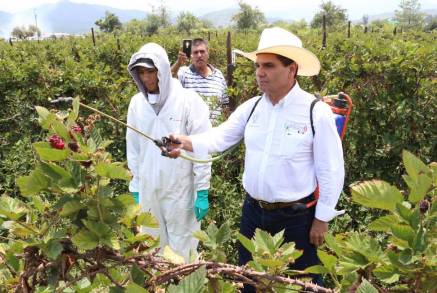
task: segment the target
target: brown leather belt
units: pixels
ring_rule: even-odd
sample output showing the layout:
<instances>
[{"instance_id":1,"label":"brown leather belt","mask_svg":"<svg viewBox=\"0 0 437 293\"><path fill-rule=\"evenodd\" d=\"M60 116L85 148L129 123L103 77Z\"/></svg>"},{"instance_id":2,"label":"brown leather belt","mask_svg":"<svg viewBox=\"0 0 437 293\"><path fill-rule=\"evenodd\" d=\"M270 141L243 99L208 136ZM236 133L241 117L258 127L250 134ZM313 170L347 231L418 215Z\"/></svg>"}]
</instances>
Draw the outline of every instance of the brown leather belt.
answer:
<instances>
[{"instance_id":1,"label":"brown leather belt","mask_svg":"<svg viewBox=\"0 0 437 293\"><path fill-rule=\"evenodd\" d=\"M288 202L276 202L272 203L261 200L258 200L252 197L247 193L247 197L248 201L254 204L259 206L261 208L267 210L272 210L286 208L295 207L299 209L301 208L303 209L307 208L306 204L315 200L314 194L310 194L309 196L303 198L296 201Z\"/></svg>"}]
</instances>

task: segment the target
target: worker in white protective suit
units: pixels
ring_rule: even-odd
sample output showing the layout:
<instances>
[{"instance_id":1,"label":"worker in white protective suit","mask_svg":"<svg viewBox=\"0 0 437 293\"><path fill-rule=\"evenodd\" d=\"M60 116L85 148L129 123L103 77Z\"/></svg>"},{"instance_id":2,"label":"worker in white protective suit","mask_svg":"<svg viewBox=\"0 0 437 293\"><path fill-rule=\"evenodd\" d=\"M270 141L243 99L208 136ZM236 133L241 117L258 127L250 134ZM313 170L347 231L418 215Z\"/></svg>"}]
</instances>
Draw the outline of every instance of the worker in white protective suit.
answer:
<instances>
[{"instance_id":1,"label":"worker in white protective suit","mask_svg":"<svg viewBox=\"0 0 437 293\"><path fill-rule=\"evenodd\" d=\"M161 155L160 149L155 146L153 142L127 128L126 138L128 166L134 176L129 185L129 189L140 205L143 211L150 211L157 219L160 227L156 229L149 228L142 230L155 237L160 236L160 244L162 248L168 245L175 252L187 259L191 251L195 253L198 243L197 239L192 236L193 232L200 229L200 220L205 216L208 209L208 193L211 170L211 164L197 164L180 158L175 160ZM131 56L128 69L140 92L133 96L130 102L127 119L128 124L154 138L160 138L170 133L178 133L187 135L205 132L211 128L208 107L200 96L193 91L184 89L178 80L172 78L167 54L162 47L154 43L148 43Z\"/></svg>"}]
</instances>

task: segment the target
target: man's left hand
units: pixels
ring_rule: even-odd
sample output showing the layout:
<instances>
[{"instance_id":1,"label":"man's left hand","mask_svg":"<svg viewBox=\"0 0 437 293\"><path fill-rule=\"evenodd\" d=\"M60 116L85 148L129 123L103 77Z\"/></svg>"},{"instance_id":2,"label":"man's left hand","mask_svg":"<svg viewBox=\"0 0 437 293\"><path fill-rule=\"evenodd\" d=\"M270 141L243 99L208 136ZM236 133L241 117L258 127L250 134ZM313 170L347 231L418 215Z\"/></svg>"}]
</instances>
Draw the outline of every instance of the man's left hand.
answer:
<instances>
[{"instance_id":1,"label":"man's left hand","mask_svg":"<svg viewBox=\"0 0 437 293\"><path fill-rule=\"evenodd\" d=\"M324 236L325 234L328 230L328 223L326 222L321 221L315 218L314 219L311 227L310 234L310 243L311 243L317 247L323 244L324 240Z\"/></svg>"}]
</instances>

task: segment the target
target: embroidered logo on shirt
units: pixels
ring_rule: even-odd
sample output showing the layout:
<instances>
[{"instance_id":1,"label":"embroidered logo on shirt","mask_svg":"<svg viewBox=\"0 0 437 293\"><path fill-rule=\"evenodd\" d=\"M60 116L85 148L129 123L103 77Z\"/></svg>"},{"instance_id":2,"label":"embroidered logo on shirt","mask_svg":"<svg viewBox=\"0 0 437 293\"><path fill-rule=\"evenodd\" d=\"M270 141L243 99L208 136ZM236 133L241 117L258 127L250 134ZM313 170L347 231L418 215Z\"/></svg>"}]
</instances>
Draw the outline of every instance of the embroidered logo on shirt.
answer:
<instances>
[{"instance_id":1,"label":"embroidered logo on shirt","mask_svg":"<svg viewBox=\"0 0 437 293\"><path fill-rule=\"evenodd\" d=\"M249 121L253 124L257 124L258 121L257 121L259 117L260 116L256 113L255 115L254 113Z\"/></svg>"},{"instance_id":2,"label":"embroidered logo on shirt","mask_svg":"<svg viewBox=\"0 0 437 293\"><path fill-rule=\"evenodd\" d=\"M181 122L181 119L178 119L174 117L170 116L169 119L171 121L177 122Z\"/></svg>"},{"instance_id":3,"label":"embroidered logo on shirt","mask_svg":"<svg viewBox=\"0 0 437 293\"><path fill-rule=\"evenodd\" d=\"M305 134L308 130L308 128L306 124L293 121L286 121L284 124L285 134L288 135L301 134L301 135Z\"/></svg>"}]
</instances>

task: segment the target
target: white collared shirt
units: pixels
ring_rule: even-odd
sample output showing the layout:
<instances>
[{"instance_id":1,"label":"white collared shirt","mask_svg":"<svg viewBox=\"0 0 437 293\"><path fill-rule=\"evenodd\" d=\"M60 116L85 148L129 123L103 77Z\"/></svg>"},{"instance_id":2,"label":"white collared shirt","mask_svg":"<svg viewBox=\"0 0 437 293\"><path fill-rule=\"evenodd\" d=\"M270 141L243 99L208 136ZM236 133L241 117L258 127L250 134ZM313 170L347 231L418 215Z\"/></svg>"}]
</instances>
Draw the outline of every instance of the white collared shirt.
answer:
<instances>
[{"instance_id":1,"label":"white collared shirt","mask_svg":"<svg viewBox=\"0 0 437 293\"><path fill-rule=\"evenodd\" d=\"M318 181L320 190L320 195L316 208L316 218L323 221L327 221L344 212L334 210L344 184L344 162L341 141L337 132L333 114L329 106L322 102L316 103L313 113L315 133L313 137L310 121L310 105L315 97L301 89L297 82L290 92L274 106L264 93L246 126L251 109L259 97L252 98L238 107L226 122L206 133L192 136L192 141L194 153L203 157L206 153L221 152L235 144L243 137L246 148L243 178L243 187L253 198L270 202L288 202L297 200L307 196L314 191Z\"/></svg>"}]
</instances>

